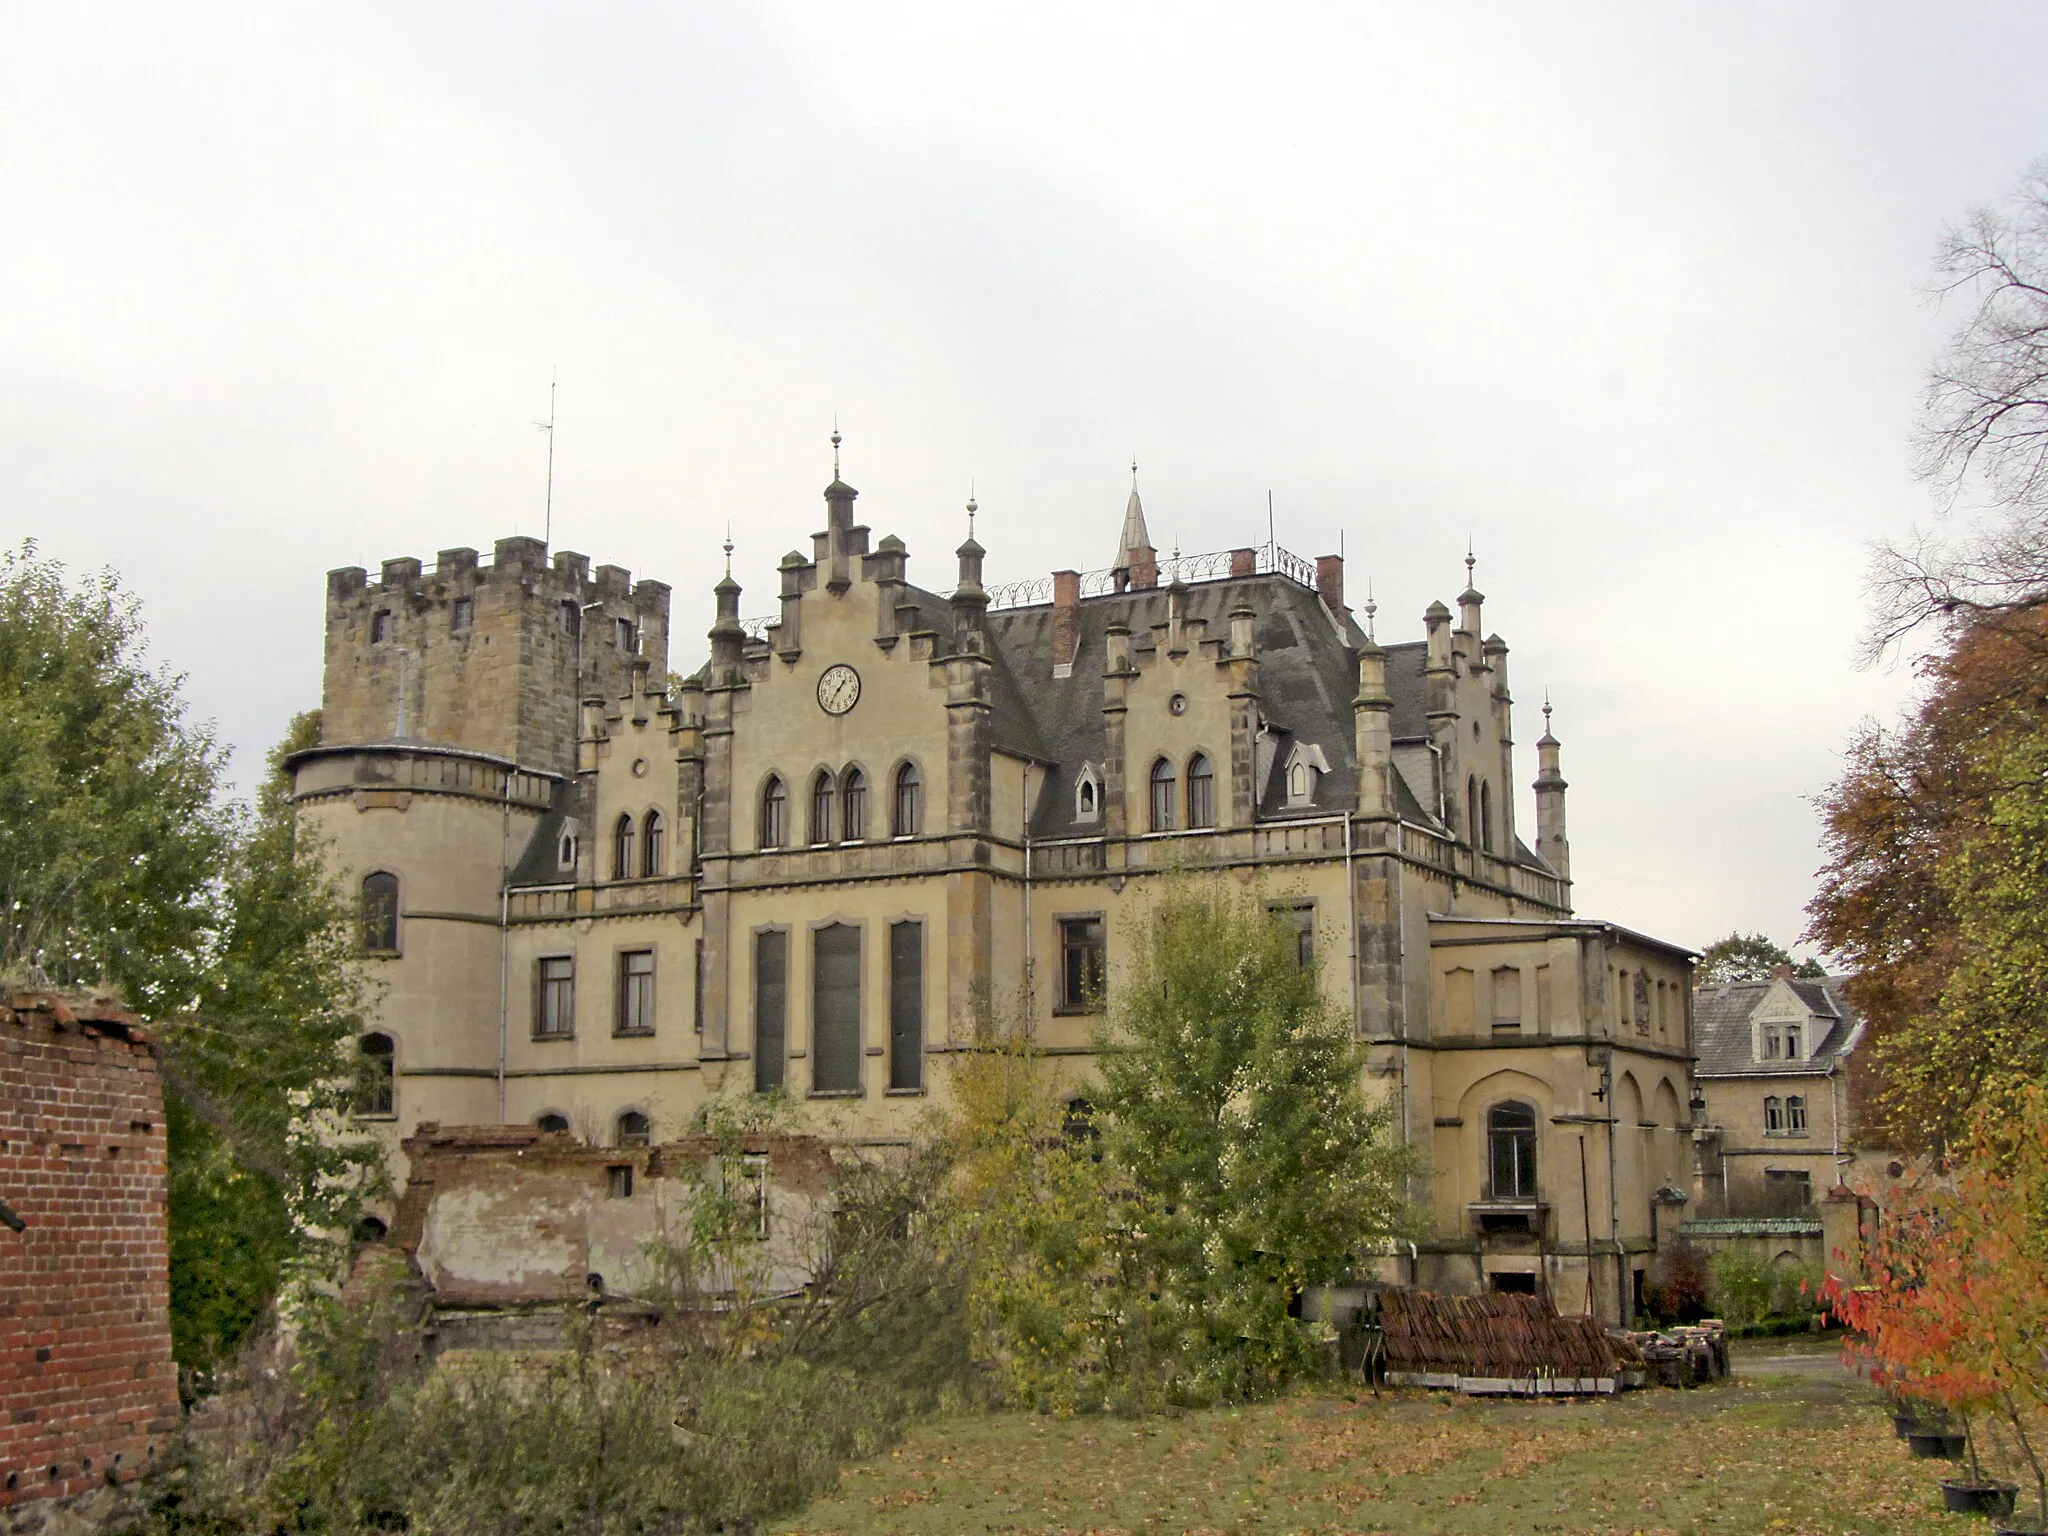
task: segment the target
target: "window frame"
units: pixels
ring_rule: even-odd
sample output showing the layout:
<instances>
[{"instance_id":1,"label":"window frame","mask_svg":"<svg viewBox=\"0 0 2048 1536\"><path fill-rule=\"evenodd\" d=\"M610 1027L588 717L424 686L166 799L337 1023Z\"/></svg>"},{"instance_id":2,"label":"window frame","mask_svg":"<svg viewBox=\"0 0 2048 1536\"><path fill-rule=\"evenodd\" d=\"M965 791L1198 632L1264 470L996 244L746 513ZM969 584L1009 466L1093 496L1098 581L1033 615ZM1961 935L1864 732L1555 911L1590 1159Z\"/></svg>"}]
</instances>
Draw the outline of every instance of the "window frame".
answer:
<instances>
[{"instance_id":1,"label":"window frame","mask_svg":"<svg viewBox=\"0 0 2048 1536\"><path fill-rule=\"evenodd\" d=\"M652 1145L652 1119L643 1111L632 1106L619 1111L613 1118L613 1146L618 1149L645 1148ZM629 1130L626 1123L630 1118L638 1121L637 1129Z\"/></svg>"},{"instance_id":2,"label":"window frame","mask_svg":"<svg viewBox=\"0 0 2048 1536\"><path fill-rule=\"evenodd\" d=\"M1148 830L1154 834L1177 830L1175 824L1179 793L1179 775L1173 760L1162 753L1153 762L1148 772Z\"/></svg>"},{"instance_id":3,"label":"window frame","mask_svg":"<svg viewBox=\"0 0 2048 1536\"><path fill-rule=\"evenodd\" d=\"M812 779L807 844L813 848L827 846L836 841L834 822L837 798L837 779L830 769L821 767L815 771Z\"/></svg>"},{"instance_id":4,"label":"window frame","mask_svg":"<svg viewBox=\"0 0 2048 1536\"><path fill-rule=\"evenodd\" d=\"M912 1095L925 1093L924 1056L927 1016L927 975L926 924L923 915L909 915L886 922L889 1008L887 1047L887 1094ZM914 929L914 954L909 960L909 975L915 984L916 996L914 1016L907 1031L901 1028L898 936L904 929Z\"/></svg>"},{"instance_id":5,"label":"window frame","mask_svg":"<svg viewBox=\"0 0 2048 1536\"><path fill-rule=\"evenodd\" d=\"M1267 909L1270 916L1287 928L1294 938L1297 970L1314 971L1316 962L1315 943L1316 903L1311 900L1269 902Z\"/></svg>"},{"instance_id":6,"label":"window frame","mask_svg":"<svg viewBox=\"0 0 2048 1536\"><path fill-rule=\"evenodd\" d=\"M531 1038L536 1041L554 1041L575 1038L576 982L576 957L573 951L536 955L534 965L534 997ZM564 1028L548 1029L552 987L560 987L567 1003L563 1010ZM558 964L567 966L565 975L551 975L548 968Z\"/></svg>"},{"instance_id":7,"label":"window frame","mask_svg":"<svg viewBox=\"0 0 2048 1536\"><path fill-rule=\"evenodd\" d=\"M1540 1203L1540 1111L1532 1101L1519 1098L1508 1098L1489 1105L1485 1119L1487 1192L1489 1201L1504 1204ZM1515 1148L1513 1190L1502 1190L1498 1180L1501 1145ZM1530 1119L1527 1125L1501 1123L1503 1116L1512 1111L1525 1111ZM1526 1160L1520 1153L1526 1140Z\"/></svg>"},{"instance_id":8,"label":"window frame","mask_svg":"<svg viewBox=\"0 0 2048 1536\"><path fill-rule=\"evenodd\" d=\"M366 872L359 885L358 939L361 954L369 957L394 958L402 955L402 918L401 905L403 883L397 871L386 868L379 868ZM370 904L372 883L389 881L389 897L388 930L391 942L388 947L370 944Z\"/></svg>"},{"instance_id":9,"label":"window frame","mask_svg":"<svg viewBox=\"0 0 2048 1536\"><path fill-rule=\"evenodd\" d=\"M809 1096L815 1098L857 1098L865 1096L866 1018L868 991L866 984L866 923L835 916L810 924L811 953L809 971L810 988L809 1049L810 1075ZM852 952L854 963L853 1006L851 1011L852 1045L852 1084L820 1086L821 1069L826 1060L823 1049L821 989L825 974L819 952L824 935L836 929L845 929L853 935Z\"/></svg>"},{"instance_id":10,"label":"window frame","mask_svg":"<svg viewBox=\"0 0 2048 1536\"><path fill-rule=\"evenodd\" d=\"M751 985L749 989L751 1014L754 1093L765 1093L787 1089L789 1050L790 929L782 924L753 928L750 949ZM779 987L780 994L775 1046L772 1052L764 1047L762 1036L762 942L770 937L781 940Z\"/></svg>"},{"instance_id":11,"label":"window frame","mask_svg":"<svg viewBox=\"0 0 2048 1536\"><path fill-rule=\"evenodd\" d=\"M1778 1095L1766 1095L1763 1101L1763 1128L1765 1136L1785 1135L1785 1125L1783 1101Z\"/></svg>"},{"instance_id":12,"label":"window frame","mask_svg":"<svg viewBox=\"0 0 2048 1536\"><path fill-rule=\"evenodd\" d=\"M614 824L612 844L612 880L621 881L634 879L635 823L630 812L621 812Z\"/></svg>"},{"instance_id":13,"label":"window frame","mask_svg":"<svg viewBox=\"0 0 2048 1536\"><path fill-rule=\"evenodd\" d=\"M352 1118L363 1120L390 1120L396 1118L396 1039L386 1030L372 1029L357 1037L357 1054L361 1061L379 1063L374 1084L376 1092L376 1107L365 1107L361 1089L372 1085L368 1072L364 1071L358 1083L358 1092L351 1108ZM372 1041L382 1041L384 1048L380 1051L372 1049Z\"/></svg>"},{"instance_id":14,"label":"window frame","mask_svg":"<svg viewBox=\"0 0 2048 1536\"><path fill-rule=\"evenodd\" d=\"M450 634L464 634L474 629L474 598L469 596L454 598L451 605L450 622Z\"/></svg>"},{"instance_id":15,"label":"window frame","mask_svg":"<svg viewBox=\"0 0 2048 1536\"><path fill-rule=\"evenodd\" d=\"M841 841L848 844L867 841L867 781L865 773L858 763L849 763L839 775L839 809Z\"/></svg>"},{"instance_id":16,"label":"window frame","mask_svg":"<svg viewBox=\"0 0 2048 1536\"><path fill-rule=\"evenodd\" d=\"M1787 1095L1784 1106L1785 1132L1788 1136L1805 1136L1809 1134L1806 1099L1804 1095Z\"/></svg>"},{"instance_id":17,"label":"window frame","mask_svg":"<svg viewBox=\"0 0 2048 1536\"><path fill-rule=\"evenodd\" d=\"M564 1112L553 1109L544 1109L533 1117L532 1125L543 1134L573 1134L573 1126L569 1116ZM558 1121L559 1125L551 1126L544 1123L551 1120Z\"/></svg>"},{"instance_id":18,"label":"window frame","mask_svg":"<svg viewBox=\"0 0 2048 1536\"><path fill-rule=\"evenodd\" d=\"M1059 988L1053 1013L1057 1016L1099 1015L1105 1007L1107 959L1107 926L1105 912L1055 913L1054 921L1059 940ZM1095 931L1093 943L1075 944L1071 931L1090 924ZM1078 987L1073 967L1076 954L1083 956ZM1092 964L1084 957L1094 955Z\"/></svg>"},{"instance_id":19,"label":"window frame","mask_svg":"<svg viewBox=\"0 0 2048 1536\"><path fill-rule=\"evenodd\" d=\"M659 809L650 807L642 817L640 838L641 850L641 878L658 878L666 872L666 822Z\"/></svg>"},{"instance_id":20,"label":"window frame","mask_svg":"<svg viewBox=\"0 0 2048 1536\"><path fill-rule=\"evenodd\" d=\"M914 759L904 758L897 766L891 776L891 834L894 839L912 838L921 835L924 784L921 767Z\"/></svg>"},{"instance_id":21,"label":"window frame","mask_svg":"<svg viewBox=\"0 0 2048 1536\"><path fill-rule=\"evenodd\" d=\"M615 950L613 1034L615 1038L646 1038L656 1034L657 982L657 950L650 944ZM636 1011L634 996L635 991L644 993L637 1010L644 1018L643 1024L628 1022ZM632 963L641 959L647 962L643 973L632 970Z\"/></svg>"},{"instance_id":22,"label":"window frame","mask_svg":"<svg viewBox=\"0 0 2048 1536\"><path fill-rule=\"evenodd\" d=\"M788 845L788 790L781 774L771 772L763 781L757 799L757 850L765 852L785 850Z\"/></svg>"},{"instance_id":23,"label":"window frame","mask_svg":"<svg viewBox=\"0 0 2048 1536\"><path fill-rule=\"evenodd\" d=\"M1205 751L1197 750L1189 756L1185 772L1185 788L1186 830L1213 829L1216 825L1216 808L1214 759Z\"/></svg>"}]
</instances>

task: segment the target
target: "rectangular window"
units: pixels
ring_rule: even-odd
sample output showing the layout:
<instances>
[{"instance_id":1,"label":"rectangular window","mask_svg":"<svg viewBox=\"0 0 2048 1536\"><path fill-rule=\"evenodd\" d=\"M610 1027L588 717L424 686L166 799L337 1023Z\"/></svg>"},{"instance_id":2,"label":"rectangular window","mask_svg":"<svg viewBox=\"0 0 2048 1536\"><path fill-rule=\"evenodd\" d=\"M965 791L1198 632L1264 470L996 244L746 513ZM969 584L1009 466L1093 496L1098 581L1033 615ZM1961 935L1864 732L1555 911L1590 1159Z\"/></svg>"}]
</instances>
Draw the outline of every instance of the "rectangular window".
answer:
<instances>
[{"instance_id":1,"label":"rectangular window","mask_svg":"<svg viewBox=\"0 0 2048 1536\"><path fill-rule=\"evenodd\" d=\"M617 1199L631 1198L634 1187L634 1171L631 1165L611 1165L606 1168L607 1182L607 1197Z\"/></svg>"},{"instance_id":2,"label":"rectangular window","mask_svg":"<svg viewBox=\"0 0 2048 1536\"><path fill-rule=\"evenodd\" d=\"M371 627L371 643L376 644L388 643L393 637L393 618L390 610L378 610L373 615Z\"/></svg>"},{"instance_id":3,"label":"rectangular window","mask_svg":"<svg viewBox=\"0 0 2048 1536\"><path fill-rule=\"evenodd\" d=\"M614 630L615 646L619 651L629 654L635 653L637 646L637 639L633 622L627 619L622 618L614 620Z\"/></svg>"},{"instance_id":4,"label":"rectangular window","mask_svg":"<svg viewBox=\"0 0 2048 1536\"><path fill-rule=\"evenodd\" d=\"M914 1090L922 1087L923 1025L923 924L918 921L901 921L890 926L890 1062L889 1085L892 1090Z\"/></svg>"},{"instance_id":5,"label":"rectangular window","mask_svg":"<svg viewBox=\"0 0 2048 1536\"><path fill-rule=\"evenodd\" d=\"M754 949L754 999L755 1021L754 1060L755 1092L768 1092L784 1085L786 1065L787 932L780 930L756 933Z\"/></svg>"},{"instance_id":6,"label":"rectangular window","mask_svg":"<svg viewBox=\"0 0 2048 1536\"><path fill-rule=\"evenodd\" d=\"M1086 1012L1100 1010L1105 968L1105 924L1100 915L1060 918L1061 958L1059 1009L1065 1012Z\"/></svg>"},{"instance_id":7,"label":"rectangular window","mask_svg":"<svg viewBox=\"0 0 2048 1536\"><path fill-rule=\"evenodd\" d=\"M568 956L540 958L537 967L537 1000L534 1035L542 1038L569 1037L574 1032L574 959Z\"/></svg>"},{"instance_id":8,"label":"rectangular window","mask_svg":"<svg viewBox=\"0 0 2048 1536\"><path fill-rule=\"evenodd\" d=\"M1270 908L1274 918L1286 928L1292 937L1295 959L1298 968L1305 971L1313 969L1315 912L1314 904L1292 904Z\"/></svg>"},{"instance_id":9,"label":"rectangular window","mask_svg":"<svg viewBox=\"0 0 2048 1536\"><path fill-rule=\"evenodd\" d=\"M655 957L651 950L621 952L618 962L618 992L615 1028L620 1035L652 1034L655 1027Z\"/></svg>"},{"instance_id":10,"label":"rectangular window","mask_svg":"<svg viewBox=\"0 0 2048 1536\"><path fill-rule=\"evenodd\" d=\"M472 598L464 597L455 600L452 606L451 629L458 633L468 631L473 626L474 602Z\"/></svg>"},{"instance_id":11,"label":"rectangular window","mask_svg":"<svg viewBox=\"0 0 2048 1536\"><path fill-rule=\"evenodd\" d=\"M1777 1096L1767 1096L1764 1101L1764 1128L1766 1134L1781 1134L1784 1129L1783 1103Z\"/></svg>"},{"instance_id":12,"label":"rectangular window","mask_svg":"<svg viewBox=\"0 0 2048 1536\"><path fill-rule=\"evenodd\" d=\"M814 932L812 1082L814 1093L857 1093L860 1089L861 1032L860 999L860 927L836 923Z\"/></svg>"},{"instance_id":13,"label":"rectangular window","mask_svg":"<svg viewBox=\"0 0 2048 1536\"><path fill-rule=\"evenodd\" d=\"M578 626L578 605L572 600L562 600L558 606L558 630L564 635L574 635Z\"/></svg>"},{"instance_id":14,"label":"rectangular window","mask_svg":"<svg viewBox=\"0 0 2048 1536\"><path fill-rule=\"evenodd\" d=\"M1802 1060L1802 1031L1798 1025L1787 1025L1784 1032L1784 1057L1789 1060Z\"/></svg>"},{"instance_id":15,"label":"rectangular window","mask_svg":"<svg viewBox=\"0 0 2048 1536\"><path fill-rule=\"evenodd\" d=\"M1791 1096L1786 1099L1786 1128L1789 1134L1805 1135L1808 1129L1807 1124L1806 1103L1802 1096Z\"/></svg>"},{"instance_id":16,"label":"rectangular window","mask_svg":"<svg viewBox=\"0 0 2048 1536\"><path fill-rule=\"evenodd\" d=\"M694 942L692 1015L694 1031L701 1035L703 1030L704 990L704 941L699 939Z\"/></svg>"}]
</instances>

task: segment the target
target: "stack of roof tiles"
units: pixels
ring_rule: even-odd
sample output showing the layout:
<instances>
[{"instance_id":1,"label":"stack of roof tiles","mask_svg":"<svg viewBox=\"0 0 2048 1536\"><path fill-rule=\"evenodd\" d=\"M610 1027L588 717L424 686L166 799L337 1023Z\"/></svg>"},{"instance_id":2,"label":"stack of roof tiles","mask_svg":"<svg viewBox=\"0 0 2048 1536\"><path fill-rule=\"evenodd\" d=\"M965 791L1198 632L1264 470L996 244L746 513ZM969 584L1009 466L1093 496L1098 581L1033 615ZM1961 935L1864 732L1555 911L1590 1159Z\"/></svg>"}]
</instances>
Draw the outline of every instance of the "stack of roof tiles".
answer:
<instances>
[{"instance_id":1,"label":"stack of roof tiles","mask_svg":"<svg viewBox=\"0 0 2048 1536\"><path fill-rule=\"evenodd\" d=\"M1391 1288L1381 1293L1381 1317L1389 1371L1448 1374L1473 1378L1614 1377L1622 1367L1642 1364L1636 1349L1611 1337L1595 1318L1559 1315L1548 1297L1504 1292L1462 1297Z\"/></svg>"}]
</instances>

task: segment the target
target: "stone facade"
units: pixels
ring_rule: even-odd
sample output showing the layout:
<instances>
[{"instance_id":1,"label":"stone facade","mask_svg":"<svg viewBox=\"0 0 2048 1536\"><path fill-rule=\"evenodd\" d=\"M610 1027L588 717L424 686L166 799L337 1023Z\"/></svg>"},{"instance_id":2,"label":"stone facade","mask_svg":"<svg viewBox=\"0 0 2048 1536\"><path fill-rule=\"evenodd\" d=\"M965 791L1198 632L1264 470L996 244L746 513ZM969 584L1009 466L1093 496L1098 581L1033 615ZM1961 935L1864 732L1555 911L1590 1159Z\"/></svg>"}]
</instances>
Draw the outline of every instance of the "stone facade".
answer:
<instances>
[{"instance_id":1,"label":"stone facade","mask_svg":"<svg viewBox=\"0 0 2048 1536\"><path fill-rule=\"evenodd\" d=\"M0 1226L0 1530L85 1529L120 1506L125 1491L152 1466L177 1428L179 1408L169 1329L166 1139L156 1048L133 1015L101 1001L25 994L0 1001L0 1199L15 1218Z\"/></svg>"},{"instance_id":2,"label":"stone facade","mask_svg":"<svg viewBox=\"0 0 2048 1536\"><path fill-rule=\"evenodd\" d=\"M720 580L707 661L670 692L661 628L643 619L639 654L586 681L573 740L533 745L523 722L551 717L521 690L559 661L520 673L497 700L433 701L459 674L433 673L395 740L389 661L365 653L379 604L354 571L332 578L324 740L295 760L299 802L357 880L382 873L398 887L370 937L384 998L373 1051L395 1065L392 1096L368 1105L398 1139L421 1122L559 1124L603 1145L644 1119L671 1136L709 1099L780 1084L807 1128L840 1141L899 1144L947 1089L947 1062L991 1022L1025 1028L1086 1097L1099 977L1113 994L1163 874L1251 886L1301 928L1304 957L1371 1047L1369 1092L1389 1098L1422 1157L1436 1235L1383 1261L1387 1276L1439 1286L1545 1287L1563 1307L1622 1313L1653 1243L1655 1193L1689 1181L1690 955L1678 947L1572 913L1560 748L1547 730L1538 745L1535 848L1518 834L1508 646L1482 634L1483 597L1468 584L1456 611L1432 604L1420 640L1380 646L1344 604L1342 560L1303 561L1272 544L1179 561L1155 555L1134 490L1113 567L989 590L973 536L959 547L949 595L912 584L906 547L855 522L855 491L836 479L825 491L826 528L778 563L777 618L746 623L732 576ZM562 600L535 551L522 553L503 632L529 634ZM388 562L380 593L421 591L410 562Z\"/></svg>"}]
</instances>

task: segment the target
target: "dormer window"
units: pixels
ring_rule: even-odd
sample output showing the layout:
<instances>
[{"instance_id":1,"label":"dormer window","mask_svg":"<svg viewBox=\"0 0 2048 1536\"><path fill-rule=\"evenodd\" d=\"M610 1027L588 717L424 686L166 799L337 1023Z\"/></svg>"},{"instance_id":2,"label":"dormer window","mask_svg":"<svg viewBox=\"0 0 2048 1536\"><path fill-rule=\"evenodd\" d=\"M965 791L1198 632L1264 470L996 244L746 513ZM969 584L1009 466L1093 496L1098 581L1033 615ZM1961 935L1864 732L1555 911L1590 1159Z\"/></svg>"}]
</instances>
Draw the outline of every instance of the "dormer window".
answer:
<instances>
[{"instance_id":1,"label":"dormer window","mask_svg":"<svg viewBox=\"0 0 2048 1536\"><path fill-rule=\"evenodd\" d=\"M571 873L576 867L578 850L576 836L574 830L564 830L559 840L557 854L558 871Z\"/></svg>"},{"instance_id":2,"label":"dormer window","mask_svg":"<svg viewBox=\"0 0 2048 1536\"><path fill-rule=\"evenodd\" d=\"M1786 1025L1784 1029L1784 1055L1787 1060L1803 1060L1801 1027L1797 1023Z\"/></svg>"},{"instance_id":3,"label":"dormer window","mask_svg":"<svg viewBox=\"0 0 2048 1536\"><path fill-rule=\"evenodd\" d=\"M1084 764L1078 779L1075 794L1075 818L1076 822L1091 823L1100 820L1102 787L1099 775L1092 764Z\"/></svg>"},{"instance_id":4,"label":"dormer window","mask_svg":"<svg viewBox=\"0 0 2048 1536\"><path fill-rule=\"evenodd\" d=\"M1330 770L1322 748L1313 743L1297 742L1287 755L1284 772L1284 784L1288 809L1314 807L1321 777Z\"/></svg>"}]
</instances>

